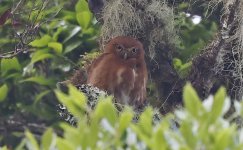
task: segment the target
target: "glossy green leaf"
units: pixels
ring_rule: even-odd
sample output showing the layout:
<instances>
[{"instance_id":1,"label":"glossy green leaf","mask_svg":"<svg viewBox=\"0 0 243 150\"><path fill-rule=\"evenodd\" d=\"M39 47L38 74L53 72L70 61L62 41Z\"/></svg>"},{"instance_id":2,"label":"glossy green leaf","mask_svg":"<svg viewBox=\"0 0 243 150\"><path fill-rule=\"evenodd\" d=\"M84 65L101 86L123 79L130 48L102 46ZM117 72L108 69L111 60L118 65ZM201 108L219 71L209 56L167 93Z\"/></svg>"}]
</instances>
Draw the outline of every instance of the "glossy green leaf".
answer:
<instances>
[{"instance_id":1,"label":"glossy green leaf","mask_svg":"<svg viewBox=\"0 0 243 150\"><path fill-rule=\"evenodd\" d=\"M19 71L21 70L21 66L17 58L15 56L14 58L8 59L2 59L1 62L1 72L5 73L11 70L15 70Z\"/></svg>"},{"instance_id":2,"label":"glossy green leaf","mask_svg":"<svg viewBox=\"0 0 243 150\"><path fill-rule=\"evenodd\" d=\"M182 123L180 129L181 132L184 138L184 139L189 147L192 149L196 149L195 148L197 141L197 139L194 135L192 129L191 122L185 121L183 122Z\"/></svg>"},{"instance_id":3,"label":"glossy green leaf","mask_svg":"<svg viewBox=\"0 0 243 150\"><path fill-rule=\"evenodd\" d=\"M179 70L179 74L181 78L186 78L189 74L191 70L192 62L187 62L189 63L186 63L182 65L181 66Z\"/></svg>"},{"instance_id":4,"label":"glossy green leaf","mask_svg":"<svg viewBox=\"0 0 243 150\"><path fill-rule=\"evenodd\" d=\"M81 31L81 27L77 26L78 27L73 28L71 32L69 32L69 35L65 38L63 42L65 43L66 42L70 40L70 39L76 35Z\"/></svg>"},{"instance_id":5,"label":"glossy green leaf","mask_svg":"<svg viewBox=\"0 0 243 150\"><path fill-rule=\"evenodd\" d=\"M0 150L8 150L7 146L2 146L4 147L0 147Z\"/></svg>"},{"instance_id":6,"label":"glossy green leaf","mask_svg":"<svg viewBox=\"0 0 243 150\"><path fill-rule=\"evenodd\" d=\"M158 128L153 135L152 142L151 140L152 145L151 149L156 150L164 150L168 149L168 145L166 140L164 136L164 132L165 132L162 128Z\"/></svg>"},{"instance_id":7,"label":"glossy green leaf","mask_svg":"<svg viewBox=\"0 0 243 150\"><path fill-rule=\"evenodd\" d=\"M22 73L21 72L18 72L14 73L10 73L5 76L3 74L4 78L5 81L9 79L18 79L22 77Z\"/></svg>"},{"instance_id":8,"label":"glossy green leaf","mask_svg":"<svg viewBox=\"0 0 243 150\"><path fill-rule=\"evenodd\" d=\"M76 147L81 146L83 147L84 144L83 139L87 139L87 136L89 136L85 134L88 132L89 133L90 130L88 126L86 125L82 127L82 130L79 130L75 127L71 126L66 123L62 123L61 126L61 127L65 132L64 136L66 140L67 139L69 140L67 141L72 141L72 146ZM80 121L82 122L81 118Z\"/></svg>"},{"instance_id":9,"label":"glossy green leaf","mask_svg":"<svg viewBox=\"0 0 243 150\"><path fill-rule=\"evenodd\" d=\"M76 20L76 12L66 10L63 10L60 12L63 16L63 20L70 22L75 22Z\"/></svg>"},{"instance_id":10,"label":"glossy green leaf","mask_svg":"<svg viewBox=\"0 0 243 150\"><path fill-rule=\"evenodd\" d=\"M175 69L178 70L180 69L182 65L182 61L180 59L176 58L173 59L173 64Z\"/></svg>"},{"instance_id":11,"label":"glossy green leaf","mask_svg":"<svg viewBox=\"0 0 243 150\"><path fill-rule=\"evenodd\" d=\"M94 28L90 27L88 29L84 30L83 30L82 34L88 36L93 36L95 33L96 32ZM87 41L89 41L88 39Z\"/></svg>"},{"instance_id":12,"label":"glossy green leaf","mask_svg":"<svg viewBox=\"0 0 243 150\"><path fill-rule=\"evenodd\" d=\"M38 94L35 98L35 103L34 101L35 104L39 102L44 96L48 95L51 91L52 90L48 90L44 91Z\"/></svg>"},{"instance_id":13,"label":"glossy green leaf","mask_svg":"<svg viewBox=\"0 0 243 150\"><path fill-rule=\"evenodd\" d=\"M72 103L68 101L71 101L69 96L65 94L58 90L55 90L55 93L59 101L67 107L69 108L71 104Z\"/></svg>"},{"instance_id":14,"label":"glossy green leaf","mask_svg":"<svg viewBox=\"0 0 243 150\"><path fill-rule=\"evenodd\" d=\"M8 94L8 86L5 84L1 86L0 89L0 102L4 101L6 98Z\"/></svg>"},{"instance_id":15,"label":"glossy green leaf","mask_svg":"<svg viewBox=\"0 0 243 150\"><path fill-rule=\"evenodd\" d=\"M48 42L48 47L53 49L57 54L61 54L63 49L63 45L61 43L57 42L50 42L49 44Z\"/></svg>"},{"instance_id":16,"label":"glossy green leaf","mask_svg":"<svg viewBox=\"0 0 243 150\"><path fill-rule=\"evenodd\" d=\"M79 47L83 42L80 40L76 40L78 41L75 41L71 43L65 48L64 52L65 54L71 52L75 49Z\"/></svg>"},{"instance_id":17,"label":"glossy green leaf","mask_svg":"<svg viewBox=\"0 0 243 150\"><path fill-rule=\"evenodd\" d=\"M144 134L148 136L152 134L152 123L153 109L150 107L148 107L141 115L139 121L139 125L141 128L141 129L144 133Z\"/></svg>"},{"instance_id":18,"label":"glossy green leaf","mask_svg":"<svg viewBox=\"0 0 243 150\"><path fill-rule=\"evenodd\" d=\"M59 27L55 33L53 35L53 39L55 42L59 40L58 39L61 33L63 32L64 28L65 27ZM61 24L61 23L60 22L60 24Z\"/></svg>"},{"instance_id":19,"label":"glossy green leaf","mask_svg":"<svg viewBox=\"0 0 243 150\"><path fill-rule=\"evenodd\" d=\"M77 88L71 85L68 85L69 91L69 95L72 100L72 102L76 105L81 108L85 108L86 106L87 99L85 95L83 94L85 93L80 92Z\"/></svg>"},{"instance_id":20,"label":"glossy green leaf","mask_svg":"<svg viewBox=\"0 0 243 150\"><path fill-rule=\"evenodd\" d=\"M83 116L84 109L83 108L78 106L74 103L72 98L68 95L65 94L58 90L55 90L55 93L59 101L66 106L69 112L70 112L78 119L82 116Z\"/></svg>"},{"instance_id":21,"label":"glossy green leaf","mask_svg":"<svg viewBox=\"0 0 243 150\"><path fill-rule=\"evenodd\" d=\"M33 55L31 59L30 65L31 64L33 64L39 61L41 61L47 59L52 58L55 56L52 54L48 53L48 51L40 50L38 51L36 51Z\"/></svg>"},{"instance_id":22,"label":"glossy green leaf","mask_svg":"<svg viewBox=\"0 0 243 150\"><path fill-rule=\"evenodd\" d=\"M47 150L48 150L52 147L51 146L53 140L54 134L52 129L50 128L48 128L44 133L41 139L42 149Z\"/></svg>"},{"instance_id":23,"label":"glossy green leaf","mask_svg":"<svg viewBox=\"0 0 243 150\"><path fill-rule=\"evenodd\" d=\"M25 130L25 135L28 140L28 144L27 145L28 149L35 150L39 150L40 149L37 141L31 132L27 130L26 132Z\"/></svg>"},{"instance_id":24,"label":"glossy green leaf","mask_svg":"<svg viewBox=\"0 0 243 150\"><path fill-rule=\"evenodd\" d=\"M231 126L230 128L223 129L216 135L215 146L214 144L215 148L215 149L219 150L219 149L223 150L224 149L230 149L228 148L230 145L230 143L233 139L232 135L237 133L234 131L236 131L235 126Z\"/></svg>"},{"instance_id":25,"label":"glossy green leaf","mask_svg":"<svg viewBox=\"0 0 243 150\"><path fill-rule=\"evenodd\" d=\"M90 26L92 19L92 13L91 13L87 11L83 11L85 12L81 12L77 13L76 17L79 24L82 28L83 29L88 29L89 25Z\"/></svg>"},{"instance_id":26,"label":"glossy green leaf","mask_svg":"<svg viewBox=\"0 0 243 150\"><path fill-rule=\"evenodd\" d=\"M48 43L52 41L52 40L51 36L47 35L45 35L39 39L37 39L31 42L30 45L34 47L38 47L39 48L48 46Z\"/></svg>"},{"instance_id":27,"label":"glossy green leaf","mask_svg":"<svg viewBox=\"0 0 243 150\"><path fill-rule=\"evenodd\" d=\"M122 134L126 129L128 127L132 120L134 115L132 111L129 109L127 109L121 113L119 119L119 126L118 131Z\"/></svg>"},{"instance_id":28,"label":"glossy green leaf","mask_svg":"<svg viewBox=\"0 0 243 150\"><path fill-rule=\"evenodd\" d=\"M99 102L96 107L95 113L95 117L98 119L106 118L109 122L109 124L110 122L113 126L117 120L118 114L117 116L117 112L113 103L112 102L112 97L110 97L104 100L99 101Z\"/></svg>"},{"instance_id":29,"label":"glossy green leaf","mask_svg":"<svg viewBox=\"0 0 243 150\"><path fill-rule=\"evenodd\" d=\"M75 6L75 10L76 12L80 12L89 11L89 9L88 4L86 0L79 0L77 4Z\"/></svg>"},{"instance_id":30,"label":"glossy green leaf","mask_svg":"<svg viewBox=\"0 0 243 150\"><path fill-rule=\"evenodd\" d=\"M72 150L76 149L74 145L69 141L61 138L58 138L57 141L57 146L58 150Z\"/></svg>"},{"instance_id":31,"label":"glossy green leaf","mask_svg":"<svg viewBox=\"0 0 243 150\"><path fill-rule=\"evenodd\" d=\"M214 101L213 103L210 117L211 121L215 121L222 113L223 107L225 101L226 95L226 89L222 87L217 91L217 92L214 97Z\"/></svg>"},{"instance_id":32,"label":"glossy green leaf","mask_svg":"<svg viewBox=\"0 0 243 150\"><path fill-rule=\"evenodd\" d=\"M199 118L200 112L201 111L205 111L203 107L202 106L201 100L199 98L196 92L191 85L192 84L187 83L184 88L183 94L183 98L185 105L186 108L188 112L190 112L191 115L197 118L198 116Z\"/></svg>"}]
</instances>

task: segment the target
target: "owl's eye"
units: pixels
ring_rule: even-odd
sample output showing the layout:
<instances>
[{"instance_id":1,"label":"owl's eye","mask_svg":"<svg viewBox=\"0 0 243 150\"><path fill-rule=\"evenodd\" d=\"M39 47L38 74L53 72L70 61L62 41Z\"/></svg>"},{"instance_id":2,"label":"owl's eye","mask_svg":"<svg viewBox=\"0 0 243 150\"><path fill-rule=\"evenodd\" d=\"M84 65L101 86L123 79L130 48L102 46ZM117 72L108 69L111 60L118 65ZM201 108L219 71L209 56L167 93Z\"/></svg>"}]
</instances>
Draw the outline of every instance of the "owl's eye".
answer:
<instances>
[{"instance_id":1,"label":"owl's eye","mask_svg":"<svg viewBox=\"0 0 243 150\"><path fill-rule=\"evenodd\" d=\"M132 48L132 53L137 53L138 49L139 48Z\"/></svg>"},{"instance_id":2,"label":"owl's eye","mask_svg":"<svg viewBox=\"0 0 243 150\"><path fill-rule=\"evenodd\" d=\"M119 51L123 50L123 47L121 45L117 45L116 47L118 51L119 49Z\"/></svg>"}]
</instances>

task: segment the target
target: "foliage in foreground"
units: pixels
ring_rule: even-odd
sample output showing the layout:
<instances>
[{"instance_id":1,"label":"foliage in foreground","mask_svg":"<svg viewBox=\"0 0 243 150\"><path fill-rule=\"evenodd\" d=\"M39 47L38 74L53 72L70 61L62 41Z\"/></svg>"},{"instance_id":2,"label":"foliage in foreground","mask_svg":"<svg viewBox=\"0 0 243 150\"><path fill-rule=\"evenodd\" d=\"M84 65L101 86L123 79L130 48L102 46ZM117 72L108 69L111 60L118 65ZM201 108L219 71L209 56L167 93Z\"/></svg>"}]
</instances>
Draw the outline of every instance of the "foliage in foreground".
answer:
<instances>
[{"instance_id":1,"label":"foliage in foreground","mask_svg":"<svg viewBox=\"0 0 243 150\"><path fill-rule=\"evenodd\" d=\"M42 0L38 0L36 1L26 1L23 9L27 10L31 13L22 12L18 19L23 19L23 23L26 22L29 24L33 23L43 24L38 33L39 36L27 42L29 52L28 50L26 52L10 59L0 58L0 114L4 114L6 118L16 113L23 112L29 113L36 117L47 120L55 120L55 98L53 94L53 90L56 86L56 83L65 79L72 70L74 68L78 66L78 60L86 51L90 51L97 48L96 40L99 30L98 24L97 26L92 15L88 8L86 1L80 0L75 5L75 9L71 8L65 5L71 4L61 0L55 0L54 2L50 2L45 9L41 11L39 10L42 5ZM12 42L17 39L13 39L12 31L22 35L25 30L20 27L13 30L10 19L2 26L0 26L0 55L4 55L5 51L2 50L10 50L5 53L7 53L11 50L14 50L14 46L18 44ZM0 15L7 9L12 7L12 1L2 3L0 1ZM45 23L44 19L47 20L48 16L52 16L55 17ZM30 11L31 7L38 9ZM36 109L40 109L37 113ZM28 19L28 14L31 17ZM37 22L34 21L36 17ZM55 15L58 11L59 13Z\"/></svg>"},{"instance_id":2,"label":"foliage in foreground","mask_svg":"<svg viewBox=\"0 0 243 150\"><path fill-rule=\"evenodd\" d=\"M184 87L183 99L184 97L185 108L181 110L176 111L174 115L169 114L169 115L163 117L161 121L157 123L153 122L153 117L154 111L150 106L142 113L138 122L133 122L134 112L129 108L125 108L122 112L118 112L112 102L110 97L106 98L101 98L95 110L90 110L86 104L86 100L85 96L73 87L69 87L69 96L59 91L55 91L60 102L66 105L70 111L78 120L77 128L63 122L60 126L61 126L64 132L63 136L57 135L51 128L46 130L40 140L36 139L33 134L28 131L25 132L25 137L17 149L26 149L37 150L41 149L45 150L50 149L58 149L62 150L73 149L140 149L138 150L147 149L179 149L183 150L210 149L238 149L242 149L243 145L243 130L233 120L237 117L243 116L243 110L242 112L243 103L235 102L235 107L236 111L229 117L225 120L224 115L230 107L230 102L228 98L226 98L226 93L224 88L219 89L215 96L211 96L203 102L201 102L193 88L188 84ZM175 120L179 125L175 126Z\"/></svg>"}]
</instances>

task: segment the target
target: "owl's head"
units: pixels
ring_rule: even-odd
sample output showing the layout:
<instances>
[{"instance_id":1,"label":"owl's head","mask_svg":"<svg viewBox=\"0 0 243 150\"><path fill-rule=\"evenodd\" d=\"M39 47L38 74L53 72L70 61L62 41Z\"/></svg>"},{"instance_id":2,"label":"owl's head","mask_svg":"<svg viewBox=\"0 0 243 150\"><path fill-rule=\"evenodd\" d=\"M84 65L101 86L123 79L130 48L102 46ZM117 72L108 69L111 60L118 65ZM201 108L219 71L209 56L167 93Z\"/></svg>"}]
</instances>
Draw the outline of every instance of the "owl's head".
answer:
<instances>
[{"instance_id":1,"label":"owl's head","mask_svg":"<svg viewBox=\"0 0 243 150\"><path fill-rule=\"evenodd\" d=\"M106 46L104 52L107 53L114 53L121 58L126 60L127 59L133 58L140 59L144 59L144 51L142 43L134 38L126 36L119 36L110 40L108 44Z\"/></svg>"}]
</instances>

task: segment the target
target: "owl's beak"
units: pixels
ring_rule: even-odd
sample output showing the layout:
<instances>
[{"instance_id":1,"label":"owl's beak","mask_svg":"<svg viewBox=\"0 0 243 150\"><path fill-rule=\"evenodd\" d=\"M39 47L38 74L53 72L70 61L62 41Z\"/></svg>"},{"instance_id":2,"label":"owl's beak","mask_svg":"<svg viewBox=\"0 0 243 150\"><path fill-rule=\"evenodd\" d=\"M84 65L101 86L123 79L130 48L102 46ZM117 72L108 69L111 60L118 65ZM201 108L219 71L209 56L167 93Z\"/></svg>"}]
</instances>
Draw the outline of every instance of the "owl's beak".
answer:
<instances>
[{"instance_id":1,"label":"owl's beak","mask_svg":"<svg viewBox=\"0 0 243 150\"><path fill-rule=\"evenodd\" d=\"M127 53L124 53L124 59L127 59Z\"/></svg>"}]
</instances>

